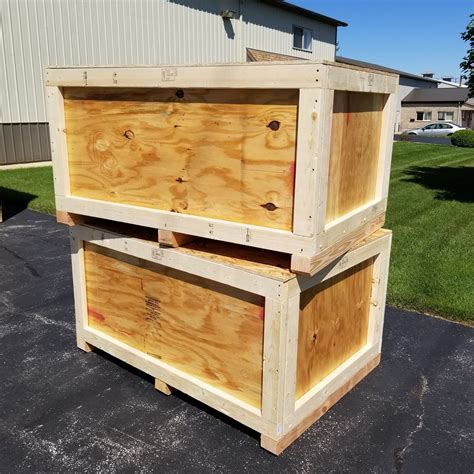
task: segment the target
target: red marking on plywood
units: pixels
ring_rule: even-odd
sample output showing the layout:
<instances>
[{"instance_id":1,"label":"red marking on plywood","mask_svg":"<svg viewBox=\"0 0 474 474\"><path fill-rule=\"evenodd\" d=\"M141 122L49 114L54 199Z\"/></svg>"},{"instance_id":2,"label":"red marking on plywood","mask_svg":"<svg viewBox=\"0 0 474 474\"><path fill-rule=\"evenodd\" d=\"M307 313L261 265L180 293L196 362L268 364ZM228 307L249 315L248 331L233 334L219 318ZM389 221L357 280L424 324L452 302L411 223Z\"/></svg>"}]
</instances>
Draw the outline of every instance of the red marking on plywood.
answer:
<instances>
[{"instance_id":1,"label":"red marking on plywood","mask_svg":"<svg viewBox=\"0 0 474 474\"><path fill-rule=\"evenodd\" d=\"M293 187L293 191L294 191L295 183L295 162L292 162L289 167L289 171L291 178L291 182Z\"/></svg>"},{"instance_id":2,"label":"red marking on plywood","mask_svg":"<svg viewBox=\"0 0 474 474\"><path fill-rule=\"evenodd\" d=\"M88 316L96 320L101 321L105 321L105 316L100 313L92 308L90 307L88 307Z\"/></svg>"},{"instance_id":3,"label":"red marking on plywood","mask_svg":"<svg viewBox=\"0 0 474 474\"><path fill-rule=\"evenodd\" d=\"M265 309L266 308L263 307L259 308L259 317L263 322L265 314Z\"/></svg>"},{"instance_id":4,"label":"red marking on plywood","mask_svg":"<svg viewBox=\"0 0 474 474\"><path fill-rule=\"evenodd\" d=\"M349 112L346 112L345 114L345 118L346 126L349 125L349 124L351 120L351 115L353 115Z\"/></svg>"}]
</instances>

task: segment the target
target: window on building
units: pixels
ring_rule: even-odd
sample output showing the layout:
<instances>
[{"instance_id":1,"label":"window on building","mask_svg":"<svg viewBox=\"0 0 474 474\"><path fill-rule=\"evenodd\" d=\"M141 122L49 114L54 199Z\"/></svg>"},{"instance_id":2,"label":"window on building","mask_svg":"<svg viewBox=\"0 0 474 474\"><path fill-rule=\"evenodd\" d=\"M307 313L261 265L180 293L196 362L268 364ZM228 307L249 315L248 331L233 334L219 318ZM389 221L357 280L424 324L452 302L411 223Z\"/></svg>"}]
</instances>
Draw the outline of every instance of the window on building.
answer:
<instances>
[{"instance_id":1,"label":"window on building","mask_svg":"<svg viewBox=\"0 0 474 474\"><path fill-rule=\"evenodd\" d=\"M447 121L453 121L454 117L454 112L451 112L442 111L438 112L438 120Z\"/></svg>"},{"instance_id":2,"label":"window on building","mask_svg":"<svg viewBox=\"0 0 474 474\"><path fill-rule=\"evenodd\" d=\"M305 28L297 26L293 26L293 47L298 49L302 49L308 51L312 51L312 30Z\"/></svg>"},{"instance_id":3,"label":"window on building","mask_svg":"<svg viewBox=\"0 0 474 474\"><path fill-rule=\"evenodd\" d=\"M432 117L432 113L431 112L421 111L417 111L416 114L416 120L419 121L431 121Z\"/></svg>"}]
</instances>

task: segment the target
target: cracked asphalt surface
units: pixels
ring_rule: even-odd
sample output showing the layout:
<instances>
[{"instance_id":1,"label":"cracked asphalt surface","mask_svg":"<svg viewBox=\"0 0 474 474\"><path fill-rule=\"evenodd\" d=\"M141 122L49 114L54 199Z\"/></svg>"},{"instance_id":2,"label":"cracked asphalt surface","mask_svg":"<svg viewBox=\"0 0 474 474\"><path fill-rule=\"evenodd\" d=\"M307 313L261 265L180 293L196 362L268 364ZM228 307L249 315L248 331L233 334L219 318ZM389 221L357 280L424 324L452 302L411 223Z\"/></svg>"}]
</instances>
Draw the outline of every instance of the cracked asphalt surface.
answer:
<instances>
[{"instance_id":1,"label":"cracked asphalt surface","mask_svg":"<svg viewBox=\"0 0 474 474\"><path fill-rule=\"evenodd\" d=\"M154 390L151 378L100 352L87 354L75 348L73 301L67 229L56 224L54 217L25 210L0 225L0 471L114 471L207 472L211 471L286 472L472 472L474 464L473 365L474 329L414 313L387 308L382 364L336 405L278 458L261 449L255 433L178 392L168 397Z\"/></svg>"}]
</instances>

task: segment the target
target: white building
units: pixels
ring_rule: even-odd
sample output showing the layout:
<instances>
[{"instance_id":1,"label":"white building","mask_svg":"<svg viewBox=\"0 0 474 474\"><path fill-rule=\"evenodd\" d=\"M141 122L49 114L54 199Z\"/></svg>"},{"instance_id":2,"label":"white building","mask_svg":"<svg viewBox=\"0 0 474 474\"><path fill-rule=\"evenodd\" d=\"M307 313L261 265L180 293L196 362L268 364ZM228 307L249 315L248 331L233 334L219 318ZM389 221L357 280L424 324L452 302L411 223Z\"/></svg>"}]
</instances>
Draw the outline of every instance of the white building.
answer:
<instances>
[{"instance_id":1,"label":"white building","mask_svg":"<svg viewBox=\"0 0 474 474\"><path fill-rule=\"evenodd\" d=\"M43 81L43 68L48 65L139 65L181 63L243 62L265 52L314 60L321 59L334 60L338 27L346 24L280 0L0 0L3 41L0 46L2 56L0 90L1 105L0 128L0 164L50 160L49 139Z\"/></svg>"}]
</instances>

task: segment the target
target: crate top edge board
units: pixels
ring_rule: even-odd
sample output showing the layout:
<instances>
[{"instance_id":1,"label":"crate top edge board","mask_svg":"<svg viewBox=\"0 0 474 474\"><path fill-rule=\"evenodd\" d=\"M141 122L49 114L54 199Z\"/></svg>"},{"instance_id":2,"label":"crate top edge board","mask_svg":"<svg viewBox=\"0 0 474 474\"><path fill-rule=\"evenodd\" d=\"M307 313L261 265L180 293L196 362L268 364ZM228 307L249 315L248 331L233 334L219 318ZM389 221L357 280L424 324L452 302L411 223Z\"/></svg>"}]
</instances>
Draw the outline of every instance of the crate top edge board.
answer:
<instances>
[{"instance_id":1,"label":"crate top edge board","mask_svg":"<svg viewBox=\"0 0 474 474\"><path fill-rule=\"evenodd\" d=\"M167 88L171 87L218 88L263 88L302 89L307 88L349 90L362 92L383 93L395 93L398 86L398 75L378 70L364 68L327 61L288 61L284 62L269 62L175 65L139 66L62 66L46 67L44 71L44 81L46 86L69 87L73 86L98 87L158 87Z\"/></svg>"},{"instance_id":2,"label":"crate top edge board","mask_svg":"<svg viewBox=\"0 0 474 474\"><path fill-rule=\"evenodd\" d=\"M101 65L93 64L81 64L45 65L43 69L69 69L92 68L110 69L111 68L145 68L182 67L230 67L234 66L257 67L265 67L269 65L313 65L317 64L326 65L335 65L341 68L376 72L391 76L398 76L398 74L379 69L353 65L329 60L314 60L296 59L294 60L271 61L235 62L225 62L177 64L176 63L162 64L105 64Z\"/></svg>"}]
</instances>

